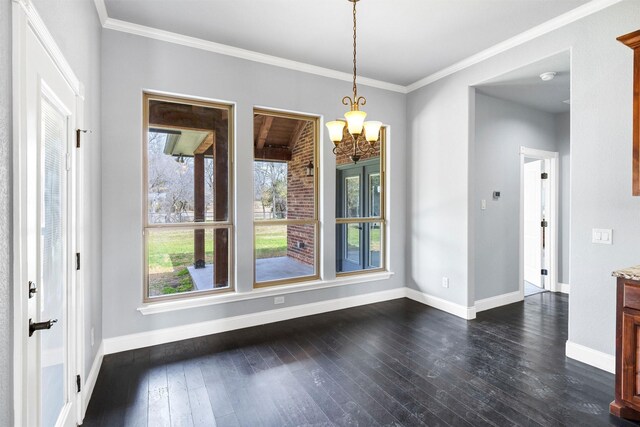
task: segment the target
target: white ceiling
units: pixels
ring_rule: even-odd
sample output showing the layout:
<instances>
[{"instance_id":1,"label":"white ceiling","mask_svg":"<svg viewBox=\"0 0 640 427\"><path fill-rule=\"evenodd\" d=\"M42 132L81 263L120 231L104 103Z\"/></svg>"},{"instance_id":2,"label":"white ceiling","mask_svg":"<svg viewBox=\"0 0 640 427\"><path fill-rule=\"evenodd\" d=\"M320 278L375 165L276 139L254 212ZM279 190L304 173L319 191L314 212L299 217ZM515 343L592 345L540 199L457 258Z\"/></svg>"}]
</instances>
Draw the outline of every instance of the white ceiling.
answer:
<instances>
[{"instance_id":1,"label":"white ceiling","mask_svg":"<svg viewBox=\"0 0 640 427\"><path fill-rule=\"evenodd\" d=\"M406 86L470 56L589 2L588 0L361 0L358 5L358 75ZM352 60L351 44L352 28L351 3L344 0L105 0L108 17L270 55L340 71L351 72Z\"/></svg>"},{"instance_id":2,"label":"white ceiling","mask_svg":"<svg viewBox=\"0 0 640 427\"><path fill-rule=\"evenodd\" d=\"M498 98L519 103L543 111L551 113L560 113L570 111L570 105L563 101L570 100L570 54L566 51L525 66L484 82L476 87L479 92ZM555 78L550 81L542 81L539 76L545 72L557 72Z\"/></svg>"}]
</instances>

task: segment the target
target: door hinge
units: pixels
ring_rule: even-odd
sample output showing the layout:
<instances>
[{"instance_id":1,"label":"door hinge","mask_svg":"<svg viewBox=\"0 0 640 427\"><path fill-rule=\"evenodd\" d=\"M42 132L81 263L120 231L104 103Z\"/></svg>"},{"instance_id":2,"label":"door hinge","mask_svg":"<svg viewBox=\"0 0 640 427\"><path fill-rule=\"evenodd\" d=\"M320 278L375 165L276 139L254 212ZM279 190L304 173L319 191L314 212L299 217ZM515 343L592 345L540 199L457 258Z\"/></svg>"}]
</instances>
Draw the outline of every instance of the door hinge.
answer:
<instances>
[{"instance_id":1,"label":"door hinge","mask_svg":"<svg viewBox=\"0 0 640 427\"><path fill-rule=\"evenodd\" d=\"M541 174L541 179L548 179L548 173L544 172L542 173Z\"/></svg>"},{"instance_id":2,"label":"door hinge","mask_svg":"<svg viewBox=\"0 0 640 427\"><path fill-rule=\"evenodd\" d=\"M541 275L543 276L547 276L548 274L548 270L546 269L542 269L541 271Z\"/></svg>"},{"instance_id":3,"label":"door hinge","mask_svg":"<svg viewBox=\"0 0 640 427\"><path fill-rule=\"evenodd\" d=\"M546 220L542 220L544 221L541 221L541 227L544 228L548 227L548 222Z\"/></svg>"},{"instance_id":4,"label":"door hinge","mask_svg":"<svg viewBox=\"0 0 640 427\"><path fill-rule=\"evenodd\" d=\"M28 284L28 297L29 299L33 298L34 294L37 293L37 287L35 283L31 281L29 281Z\"/></svg>"},{"instance_id":5,"label":"door hinge","mask_svg":"<svg viewBox=\"0 0 640 427\"><path fill-rule=\"evenodd\" d=\"M80 393L81 391L81 376L79 375L77 375L76 378L77 392Z\"/></svg>"},{"instance_id":6,"label":"door hinge","mask_svg":"<svg viewBox=\"0 0 640 427\"><path fill-rule=\"evenodd\" d=\"M76 270L80 270L80 253L76 253Z\"/></svg>"},{"instance_id":7,"label":"door hinge","mask_svg":"<svg viewBox=\"0 0 640 427\"><path fill-rule=\"evenodd\" d=\"M87 133L88 131L89 130L77 129L76 130L76 148L80 148L81 144L81 140L80 142L81 137L81 133Z\"/></svg>"}]
</instances>

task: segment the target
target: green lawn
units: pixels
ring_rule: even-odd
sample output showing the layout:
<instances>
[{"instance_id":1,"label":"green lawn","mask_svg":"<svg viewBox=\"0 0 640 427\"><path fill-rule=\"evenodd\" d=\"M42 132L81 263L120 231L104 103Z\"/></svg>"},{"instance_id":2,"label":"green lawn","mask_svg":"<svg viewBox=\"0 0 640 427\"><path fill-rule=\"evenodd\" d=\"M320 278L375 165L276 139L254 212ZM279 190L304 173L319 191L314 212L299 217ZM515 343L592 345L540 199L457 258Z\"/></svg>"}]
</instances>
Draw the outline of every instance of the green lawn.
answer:
<instances>
[{"instance_id":1,"label":"green lawn","mask_svg":"<svg viewBox=\"0 0 640 427\"><path fill-rule=\"evenodd\" d=\"M192 291L194 287L186 266L194 265L194 232L190 230L151 231L148 241L149 289L150 296L154 296ZM212 231L208 229L205 233L205 259L208 264L213 261L213 244Z\"/></svg>"},{"instance_id":2,"label":"green lawn","mask_svg":"<svg viewBox=\"0 0 640 427\"><path fill-rule=\"evenodd\" d=\"M149 289L150 296L187 292L193 290L193 284L186 268L194 264L194 255L193 251L194 241L192 230L169 230L152 232L149 236L148 241ZM287 246L286 226L262 226L256 227L256 258L268 258L286 256ZM207 263L213 262L213 244L212 231L208 229L205 233L205 259Z\"/></svg>"},{"instance_id":3,"label":"green lawn","mask_svg":"<svg viewBox=\"0 0 640 427\"><path fill-rule=\"evenodd\" d=\"M286 225L279 225L275 226L255 226L255 242L256 258L258 259L278 257L286 256L287 252L287 229Z\"/></svg>"},{"instance_id":4,"label":"green lawn","mask_svg":"<svg viewBox=\"0 0 640 427\"><path fill-rule=\"evenodd\" d=\"M150 296L186 292L193 290L193 284L186 268L194 264L194 234L192 230L152 231L148 238L149 290ZM257 259L287 256L287 225L271 226L255 226L255 250ZM205 230L205 259L207 263L213 262L213 234L212 230ZM370 234L372 251L380 251L380 228L372 228ZM359 247L358 233L351 233L349 237L349 246Z\"/></svg>"}]
</instances>

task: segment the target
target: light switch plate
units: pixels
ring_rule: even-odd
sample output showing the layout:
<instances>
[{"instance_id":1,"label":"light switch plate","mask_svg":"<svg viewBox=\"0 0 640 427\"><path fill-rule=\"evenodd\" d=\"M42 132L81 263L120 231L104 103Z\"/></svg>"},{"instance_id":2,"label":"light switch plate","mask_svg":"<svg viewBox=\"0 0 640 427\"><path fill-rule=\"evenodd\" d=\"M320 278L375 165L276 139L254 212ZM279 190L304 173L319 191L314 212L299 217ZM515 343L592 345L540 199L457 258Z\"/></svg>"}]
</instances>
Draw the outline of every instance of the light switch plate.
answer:
<instances>
[{"instance_id":1,"label":"light switch plate","mask_svg":"<svg viewBox=\"0 0 640 427\"><path fill-rule=\"evenodd\" d=\"M481 201L481 210L486 210L486 201L487 200L483 199Z\"/></svg>"},{"instance_id":2,"label":"light switch plate","mask_svg":"<svg viewBox=\"0 0 640 427\"><path fill-rule=\"evenodd\" d=\"M605 244L612 245L612 239L613 229L592 229L592 243L601 244Z\"/></svg>"}]
</instances>

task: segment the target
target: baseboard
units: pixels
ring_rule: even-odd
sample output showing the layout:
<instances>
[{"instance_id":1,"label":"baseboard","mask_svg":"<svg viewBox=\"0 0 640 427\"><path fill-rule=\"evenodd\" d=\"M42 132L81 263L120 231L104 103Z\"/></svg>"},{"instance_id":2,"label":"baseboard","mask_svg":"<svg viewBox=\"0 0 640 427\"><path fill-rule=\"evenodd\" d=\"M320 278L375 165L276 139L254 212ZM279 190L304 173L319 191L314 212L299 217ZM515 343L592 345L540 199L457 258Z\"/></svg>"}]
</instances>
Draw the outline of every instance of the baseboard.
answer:
<instances>
[{"instance_id":1,"label":"baseboard","mask_svg":"<svg viewBox=\"0 0 640 427\"><path fill-rule=\"evenodd\" d=\"M558 282L558 292L560 292L565 294L569 294L570 292L570 284L566 284L564 283Z\"/></svg>"},{"instance_id":2,"label":"baseboard","mask_svg":"<svg viewBox=\"0 0 640 427\"><path fill-rule=\"evenodd\" d=\"M509 293L500 295L475 301L475 313L488 310L498 307L518 302L523 300L523 296L519 291Z\"/></svg>"},{"instance_id":3,"label":"baseboard","mask_svg":"<svg viewBox=\"0 0 640 427\"><path fill-rule=\"evenodd\" d=\"M476 312L475 307L468 307L451 302L410 288L405 288L406 292L406 297L413 300L457 316L467 320L475 319L475 314Z\"/></svg>"},{"instance_id":4,"label":"baseboard","mask_svg":"<svg viewBox=\"0 0 640 427\"><path fill-rule=\"evenodd\" d=\"M615 373L615 356L595 350L590 348L567 340L565 352L567 357L581 362L605 371L611 373Z\"/></svg>"},{"instance_id":5,"label":"baseboard","mask_svg":"<svg viewBox=\"0 0 640 427\"><path fill-rule=\"evenodd\" d=\"M224 332L312 315L401 298L406 297L405 288L396 288L394 289L353 296L265 311L192 324L185 326L174 327L104 339L104 354L110 354L140 348Z\"/></svg>"},{"instance_id":6,"label":"baseboard","mask_svg":"<svg viewBox=\"0 0 640 427\"><path fill-rule=\"evenodd\" d=\"M82 412L82 418L84 419L98 376L102 364L104 353L104 346L103 342L101 342L95 357L91 368L84 382L82 389L82 401L83 405Z\"/></svg>"}]
</instances>

